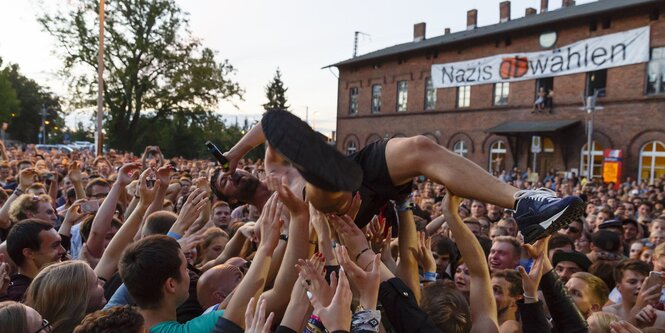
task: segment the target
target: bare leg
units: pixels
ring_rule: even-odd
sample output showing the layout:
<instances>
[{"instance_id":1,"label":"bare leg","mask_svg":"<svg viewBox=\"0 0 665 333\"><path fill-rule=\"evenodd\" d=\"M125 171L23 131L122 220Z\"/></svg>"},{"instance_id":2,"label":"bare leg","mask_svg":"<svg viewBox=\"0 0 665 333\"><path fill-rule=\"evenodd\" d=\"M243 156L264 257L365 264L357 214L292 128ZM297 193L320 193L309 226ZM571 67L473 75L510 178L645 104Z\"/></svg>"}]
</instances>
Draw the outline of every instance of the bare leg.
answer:
<instances>
[{"instance_id":1,"label":"bare leg","mask_svg":"<svg viewBox=\"0 0 665 333\"><path fill-rule=\"evenodd\" d=\"M438 183L443 184L459 197L475 199L485 202L512 209L514 205L514 195L518 189L500 181L471 161L435 143L422 135L408 138L393 138L386 144L386 161L393 184L400 185L412 181L413 177L423 175Z\"/></svg>"}]
</instances>

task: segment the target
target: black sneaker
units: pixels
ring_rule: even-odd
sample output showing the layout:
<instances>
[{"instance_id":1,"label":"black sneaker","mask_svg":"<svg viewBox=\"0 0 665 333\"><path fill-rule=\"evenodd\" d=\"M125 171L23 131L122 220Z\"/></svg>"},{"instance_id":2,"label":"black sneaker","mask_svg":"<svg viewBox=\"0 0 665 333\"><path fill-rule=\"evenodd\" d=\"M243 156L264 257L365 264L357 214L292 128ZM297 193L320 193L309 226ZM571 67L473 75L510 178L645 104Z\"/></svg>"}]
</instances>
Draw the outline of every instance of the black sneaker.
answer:
<instances>
[{"instance_id":1,"label":"black sneaker","mask_svg":"<svg viewBox=\"0 0 665 333\"><path fill-rule=\"evenodd\" d=\"M360 166L337 151L333 146L329 144L306 123L296 116L289 112L281 110L270 110L264 114L261 123L266 138L270 145L294 165L306 181L319 188L330 192L347 191L354 191L360 188L363 177L363 172Z\"/></svg>"},{"instance_id":2,"label":"black sneaker","mask_svg":"<svg viewBox=\"0 0 665 333\"><path fill-rule=\"evenodd\" d=\"M566 226L573 221L579 220L583 213L584 209L584 204L582 199L576 196L570 196L563 198L557 198L555 192L545 188L535 190L525 190L519 191L514 195L517 202L514 217L517 220L518 226L524 238L524 242L531 244L537 240L547 236Z\"/></svg>"}]
</instances>

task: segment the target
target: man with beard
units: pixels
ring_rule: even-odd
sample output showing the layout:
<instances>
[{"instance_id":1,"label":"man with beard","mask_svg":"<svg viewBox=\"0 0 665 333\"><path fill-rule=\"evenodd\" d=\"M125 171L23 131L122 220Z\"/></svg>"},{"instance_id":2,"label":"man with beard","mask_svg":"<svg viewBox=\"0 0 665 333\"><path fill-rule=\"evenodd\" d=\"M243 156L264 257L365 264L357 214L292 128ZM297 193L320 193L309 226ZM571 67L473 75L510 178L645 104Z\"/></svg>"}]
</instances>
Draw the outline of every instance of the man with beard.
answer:
<instances>
[{"instance_id":1,"label":"man with beard","mask_svg":"<svg viewBox=\"0 0 665 333\"><path fill-rule=\"evenodd\" d=\"M492 287L496 301L497 315L500 333L517 332L521 332L521 325L517 319L517 301L521 299L523 291L521 278L518 272L513 269L507 269L503 270L496 270L492 272Z\"/></svg>"}]
</instances>

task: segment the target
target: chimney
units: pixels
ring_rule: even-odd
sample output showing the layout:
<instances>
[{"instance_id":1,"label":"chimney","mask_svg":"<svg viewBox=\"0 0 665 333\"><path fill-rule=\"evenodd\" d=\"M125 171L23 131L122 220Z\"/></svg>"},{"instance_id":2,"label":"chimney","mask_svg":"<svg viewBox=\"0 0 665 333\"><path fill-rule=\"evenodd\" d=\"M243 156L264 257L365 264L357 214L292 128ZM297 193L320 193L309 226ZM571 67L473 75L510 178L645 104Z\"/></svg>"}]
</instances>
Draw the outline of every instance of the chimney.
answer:
<instances>
[{"instance_id":1,"label":"chimney","mask_svg":"<svg viewBox=\"0 0 665 333\"><path fill-rule=\"evenodd\" d=\"M511 17L511 5L510 1L504 1L500 3L500 23L510 21Z\"/></svg>"},{"instance_id":2,"label":"chimney","mask_svg":"<svg viewBox=\"0 0 665 333\"><path fill-rule=\"evenodd\" d=\"M575 0L562 0L562 8L573 6L575 5Z\"/></svg>"},{"instance_id":3,"label":"chimney","mask_svg":"<svg viewBox=\"0 0 665 333\"><path fill-rule=\"evenodd\" d=\"M476 28L477 26L477 15L478 13L477 9L473 9L468 11L467 12L467 30L472 30Z\"/></svg>"},{"instance_id":4,"label":"chimney","mask_svg":"<svg viewBox=\"0 0 665 333\"><path fill-rule=\"evenodd\" d=\"M537 10L535 8L529 7L530 8L526 8L525 12L525 16L529 16L537 14Z\"/></svg>"},{"instance_id":5,"label":"chimney","mask_svg":"<svg viewBox=\"0 0 665 333\"><path fill-rule=\"evenodd\" d=\"M414 42L418 42L423 40L425 39L426 31L426 23L422 22L414 24L413 30Z\"/></svg>"},{"instance_id":6,"label":"chimney","mask_svg":"<svg viewBox=\"0 0 665 333\"><path fill-rule=\"evenodd\" d=\"M446 28L445 27L444 32L445 35L450 34L451 30L450 28Z\"/></svg>"},{"instance_id":7,"label":"chimney","mask_svg":"<svg viewBox=\"0 0 665 333\"><path fill-rule=\"evenodd\" d=\"M544 13L548 11L548 5L549 7L548 0L541 0L540 13Z\"/></svg>"}]
</instances>

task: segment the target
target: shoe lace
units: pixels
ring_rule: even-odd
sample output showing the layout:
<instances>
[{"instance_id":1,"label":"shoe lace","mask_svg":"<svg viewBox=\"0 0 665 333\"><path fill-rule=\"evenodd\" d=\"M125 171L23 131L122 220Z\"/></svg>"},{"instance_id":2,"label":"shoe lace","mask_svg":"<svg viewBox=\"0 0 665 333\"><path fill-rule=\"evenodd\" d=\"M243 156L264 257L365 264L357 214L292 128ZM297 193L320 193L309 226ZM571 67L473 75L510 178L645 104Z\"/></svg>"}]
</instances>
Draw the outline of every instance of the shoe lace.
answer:
<instances>
[{"instance_id":1,"label":"shoe lace","mask_svg":"<svg viewBox=\"0 0 665 333\"><path fill-rule=\"evenodd\" d=\"M534 190L523 190L517 191L514 195L514 200L519 200L523 198L528 197L533 200L538 201L542 201L551 200L552 198L556 198L556 192L548 188L541 188Z\"/></svg>"}]
</instances>

